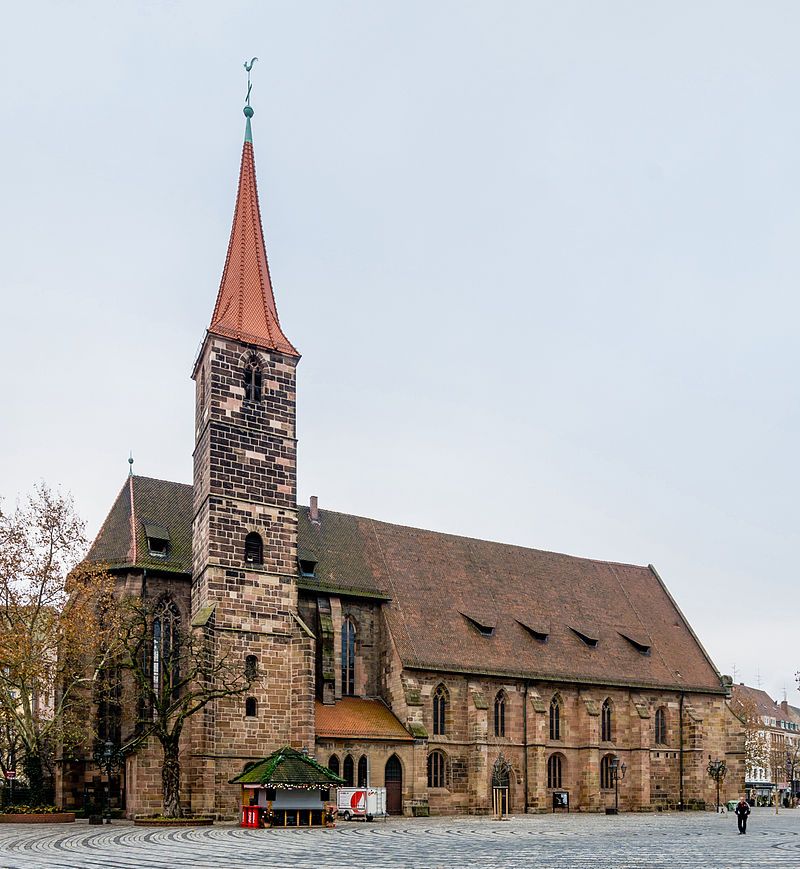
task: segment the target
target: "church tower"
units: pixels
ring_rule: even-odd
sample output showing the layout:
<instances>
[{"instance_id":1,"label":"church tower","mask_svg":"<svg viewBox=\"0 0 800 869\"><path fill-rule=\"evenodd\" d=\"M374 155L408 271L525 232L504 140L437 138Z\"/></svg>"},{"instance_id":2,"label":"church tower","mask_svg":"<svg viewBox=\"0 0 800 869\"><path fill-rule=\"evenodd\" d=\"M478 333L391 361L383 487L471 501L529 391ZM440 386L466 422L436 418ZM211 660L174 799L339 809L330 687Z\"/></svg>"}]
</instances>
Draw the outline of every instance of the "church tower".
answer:
<instances>
[{"instance_id":1,"label":"church tower","mask_svg":"<svg viewBox=\"0 0 800 869\"><path fill-rule=\"evenodd\" d=\"M192 628L208 631L244 670L255 670L258 676L250 695L219 700L194 717L191 745L193 775L192 804L196 810L230 812L234 789L225 783L240 772L247 761L262 758L281 745L314 748L312 636L297 614L296 369L300 356L283 332L278 317L267 260L257 193L251 127L252 107L245 106L246 127L233 225L216 305L192 374L196 384L196 406L192 542Z\"/></svg>"}]
</instances>

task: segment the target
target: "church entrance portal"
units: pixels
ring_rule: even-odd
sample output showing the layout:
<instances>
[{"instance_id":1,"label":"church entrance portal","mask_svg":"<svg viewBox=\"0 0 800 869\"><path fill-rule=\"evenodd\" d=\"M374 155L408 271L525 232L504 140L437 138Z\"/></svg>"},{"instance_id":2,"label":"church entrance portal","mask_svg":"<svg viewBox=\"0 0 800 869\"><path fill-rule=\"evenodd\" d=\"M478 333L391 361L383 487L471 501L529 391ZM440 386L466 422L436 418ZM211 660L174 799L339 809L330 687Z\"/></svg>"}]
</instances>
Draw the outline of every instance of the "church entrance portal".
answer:
<instances>
[{"instance_id":1,"label":"church entrance portal","mask_svg":"<svg viewBox=\"0 0 800 869\"><path fill-rule=\"evenodd\" d=\"M399 760L396 755L392 755L387 761L385 769L386 805L386 810L388 814L402 814L402 768Z\"/></svg>"}]
</instances>

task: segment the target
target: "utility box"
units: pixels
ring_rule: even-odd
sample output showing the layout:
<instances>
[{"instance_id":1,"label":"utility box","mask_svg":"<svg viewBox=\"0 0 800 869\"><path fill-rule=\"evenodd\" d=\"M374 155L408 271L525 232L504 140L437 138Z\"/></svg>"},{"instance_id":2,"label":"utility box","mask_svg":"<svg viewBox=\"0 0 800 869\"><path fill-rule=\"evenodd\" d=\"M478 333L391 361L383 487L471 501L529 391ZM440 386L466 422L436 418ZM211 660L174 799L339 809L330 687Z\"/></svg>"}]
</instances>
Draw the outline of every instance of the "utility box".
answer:
<instances>
[{"instance_id":1,"label":"utility box","mask_svg":"<svg viewBox=\"0 0 800 869\"><path fill-rule=\"evenodd\" d=\"M337 788L337 814L345 820L360 818L370 821L375 817L386 815L386 788L379 788L368 787L364 788Z\"/></svg>"}]
</instances>

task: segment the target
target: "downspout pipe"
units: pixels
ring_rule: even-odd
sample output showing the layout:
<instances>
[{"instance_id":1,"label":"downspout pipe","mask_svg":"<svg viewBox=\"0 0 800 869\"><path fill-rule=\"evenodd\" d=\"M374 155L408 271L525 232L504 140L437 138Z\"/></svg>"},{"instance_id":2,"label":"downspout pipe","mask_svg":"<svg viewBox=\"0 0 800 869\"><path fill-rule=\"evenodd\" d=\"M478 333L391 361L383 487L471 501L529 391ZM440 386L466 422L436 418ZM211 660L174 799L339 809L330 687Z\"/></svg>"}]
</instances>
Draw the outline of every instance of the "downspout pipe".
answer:
<instances>
[{"instance_id":1,"label":"downspout pipe","mask_svg":"<svg viewBox=\"0 0 800 869\"><path fill-rule=\"evenodd\" d=\"M527 680L523 682L523 771L524 793L524 813L528 813L528 760L527 707L528 685Z\"/></svg>"},{"instance_id":2,"label":"downspout pipe","mask_svg":"<svg viewBox=\"0 0 800 869\"><path fill-rule=\"evenodd\" d=\"M684 773L684 736L683 732L684 728L683 715L684 700L685 694L681 690L679 701L679 795L679 810L684 811L683 787Z\"/></svg>"}]
</instances>

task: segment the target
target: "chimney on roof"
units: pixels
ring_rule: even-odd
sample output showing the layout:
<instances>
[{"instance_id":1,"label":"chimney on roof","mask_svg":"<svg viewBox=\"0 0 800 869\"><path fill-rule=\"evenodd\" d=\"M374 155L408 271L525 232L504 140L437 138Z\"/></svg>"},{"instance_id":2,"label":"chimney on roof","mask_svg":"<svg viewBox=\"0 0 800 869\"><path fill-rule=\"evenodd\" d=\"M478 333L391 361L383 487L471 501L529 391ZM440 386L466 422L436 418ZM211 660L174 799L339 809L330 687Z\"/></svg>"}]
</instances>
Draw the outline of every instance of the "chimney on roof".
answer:
<instances>
[{"instance_id":1,"label":"chimney on roof","mask_svg":"<svg viewBox=\"0 0 800 869\"><path fill-rule=\"evenodd\" d=\"M318 496L311 496L310 499L309 516L311 523L319 525L320 523L319 513L318 506Z\"/></svg>"}]
</instances>

